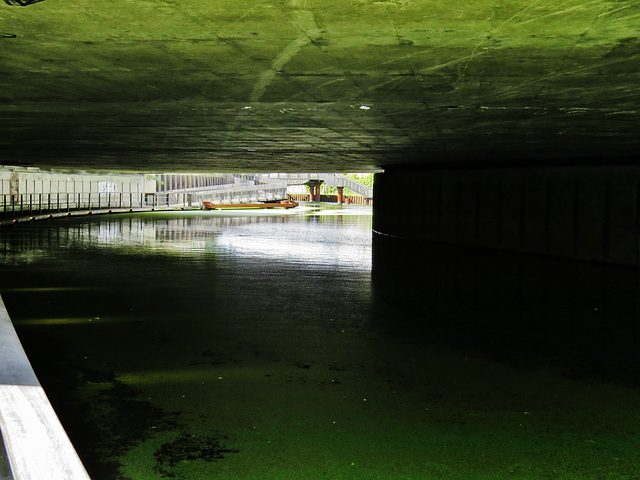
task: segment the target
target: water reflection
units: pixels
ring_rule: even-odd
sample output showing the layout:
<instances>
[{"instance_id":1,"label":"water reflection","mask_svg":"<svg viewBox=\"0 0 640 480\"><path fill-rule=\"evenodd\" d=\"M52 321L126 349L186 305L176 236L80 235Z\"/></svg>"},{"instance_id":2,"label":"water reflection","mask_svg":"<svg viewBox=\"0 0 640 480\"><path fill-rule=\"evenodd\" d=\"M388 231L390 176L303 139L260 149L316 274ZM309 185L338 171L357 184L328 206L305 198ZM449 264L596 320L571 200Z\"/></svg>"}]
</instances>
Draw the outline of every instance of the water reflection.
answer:
<instances>
[{"instance_id":1,"label":"water reflection","mask_svg":"<svg viewBox=\"0 0 640 480\"><path fill-rule=\"evenodd\" d=\"M449 335L451 341L461 346L471 346L494 357L509 361L546 360L554 364L579 368L585 376L624 377L634 383L638 382L640 355L637 345L640 338L640 275L638 269L544 256L525 255L480 248L467 248L428 242L416 243L377 236L374 240L374 281L378 297L404 311L407 318L416 320L404 325L414 335L418 332L433 338L437 332Z\"/></svg>"},{"instance_id":2,"label":"water reflection","mask_svg":"<svg viewBox=\"0 0 640 480\"><path fill-rule=\"evenodd\" d=\"M41 225L37 228L15 228L0 238L3 243L0 259L2 263L28 263L44 259L61 250L112 249L114 253L197 254L217 253L244 256L262 257L266 260L314 265L318 267L355 268L368 271L371 265L370 209L358 207L351 210L334 210L302 209L297 215L247 212L243 213L193 212L142 214L133 214L92 219L70 219Z\"/></svg>"},{"instance_id":3,"label":"water reflection","mask_svg":"<svg viewBox=\"0 0 640 480\"><path fill-rule=\"evenodd\" d=\"M277 238L273 234L273 229L269 224L236 226L225 230L216 241L217 247L234 254L262 257L271 261L286 261L314 266L318 268L323 267L369 270L371 266L371 231L354 226L344 226L337 230L333 224L328 225L313 222L302 225L294 223L286 223L280 226Z\"/></svg>"}]
</instances>

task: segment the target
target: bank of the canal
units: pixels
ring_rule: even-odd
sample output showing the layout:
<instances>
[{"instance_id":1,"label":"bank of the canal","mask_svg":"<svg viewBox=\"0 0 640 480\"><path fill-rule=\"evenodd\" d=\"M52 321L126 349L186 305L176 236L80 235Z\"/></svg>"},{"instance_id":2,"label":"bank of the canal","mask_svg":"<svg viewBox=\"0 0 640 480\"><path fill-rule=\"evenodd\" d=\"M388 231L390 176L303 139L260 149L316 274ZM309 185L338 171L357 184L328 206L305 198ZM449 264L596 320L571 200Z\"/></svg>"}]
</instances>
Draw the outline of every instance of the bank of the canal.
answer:
<instances>
[{"instance_id":1,"label":"bank of the canal","mask_svg":"<svg viewBox=\"0 0 640 480\"><path fill-rule=\"evenodd\" d=\"M94 480L209 479L557 479L635 479L640 452L640 392L637 386L588 377L571 378L546 364L519 364L451 345L438 334L407 328L416 312L373 290L371 278L371 210L367 207L328 208L306 204L297 212L228 213L178 212L60 220L19 225L0 232L0 291L35 369Z\"/></svg>"}]
</instances>

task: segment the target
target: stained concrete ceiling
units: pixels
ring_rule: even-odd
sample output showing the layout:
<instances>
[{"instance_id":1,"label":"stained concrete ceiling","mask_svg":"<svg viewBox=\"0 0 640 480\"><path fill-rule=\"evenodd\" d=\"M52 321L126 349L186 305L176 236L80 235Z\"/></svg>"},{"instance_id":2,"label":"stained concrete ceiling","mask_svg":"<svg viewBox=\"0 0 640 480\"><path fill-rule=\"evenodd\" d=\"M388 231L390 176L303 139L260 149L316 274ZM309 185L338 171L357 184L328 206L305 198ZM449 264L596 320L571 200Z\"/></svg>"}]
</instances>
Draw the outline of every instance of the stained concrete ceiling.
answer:
<instances>
[{"instance_id":1,"label":"stained concrete ceiling","mask_svg":"<svg viewBox=\"0 0 640 480\"><path fill-rule=\"evenodd\" d=\"M494 161L563 161L582 158L631 159L639 148L638 114L640 107L640 7L638 0L469 0L456 2L433 0L42 0L25 7L0 3L0 164L64 168L152 171L370 171L394 165Z\"/></svg>"}]
</instances>

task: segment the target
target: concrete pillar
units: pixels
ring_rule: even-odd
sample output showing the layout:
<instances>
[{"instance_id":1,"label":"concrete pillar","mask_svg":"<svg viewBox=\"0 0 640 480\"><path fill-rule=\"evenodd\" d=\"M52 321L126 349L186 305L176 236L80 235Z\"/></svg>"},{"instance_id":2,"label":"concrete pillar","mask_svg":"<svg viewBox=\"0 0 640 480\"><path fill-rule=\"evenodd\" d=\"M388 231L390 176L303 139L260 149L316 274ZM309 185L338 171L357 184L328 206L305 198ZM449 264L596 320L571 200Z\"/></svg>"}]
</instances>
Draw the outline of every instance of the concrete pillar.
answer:
<instances>
[{"instance_id":1,"label":"concrete pillar","mask_svg":"<svg viewBox=\"0 0 640 480\"><path fill-rule=\"evenodd\" d=\"M429 338L437 337L439 325L443 325L443 337L463 342L463 335L473 345L492 354L497 345L508 345L508 352L557 352L561 356L615 363L617 359L640 360L637 341L640 337L640 278L637 268L640 262L640 165L591 165L547 167L445 169L388 171L376 175L374 192L373 281L376 296L390 305L398 305L408 316L393 321L409 322L415 334L421 327Z\"/></svg>"},{"instance_id":2,"label":"concrete pillar","mask_svg":"<svg viewBox=\"0 0 640 480\"><path fill-rule=\"evenodd\" d=\"M443 169L416 171L389 171L376 175L374 199L374 230L381 234L421 241L494 248L511 251L550 255L574 259L638 266L640 261L640 167L631 165L611 166L597 166Z\"/></svg>"},{"instance_id":3,"label":"concrete pillar","mask_svg":"<svg viewBox=\"0 0 640 480\"><path fill-rule=\"evenodd\" d=\"M18 172L12 172L9 181L9 189L12 201L17 203L20 192L20 187L19 176Z\"/></svg>"},{"instance_id":4,"label":"concrete pillar","mask_svg":"<svg viewBox=\"0 0 640 480\"><path fill-rule=\"evenodd\" d=\"M306 183L306 185L310 187L309 201L318 202L320 202L320 185L324 182L322 181L315 180L311 180Z\"/></svg>"}]
</instances>

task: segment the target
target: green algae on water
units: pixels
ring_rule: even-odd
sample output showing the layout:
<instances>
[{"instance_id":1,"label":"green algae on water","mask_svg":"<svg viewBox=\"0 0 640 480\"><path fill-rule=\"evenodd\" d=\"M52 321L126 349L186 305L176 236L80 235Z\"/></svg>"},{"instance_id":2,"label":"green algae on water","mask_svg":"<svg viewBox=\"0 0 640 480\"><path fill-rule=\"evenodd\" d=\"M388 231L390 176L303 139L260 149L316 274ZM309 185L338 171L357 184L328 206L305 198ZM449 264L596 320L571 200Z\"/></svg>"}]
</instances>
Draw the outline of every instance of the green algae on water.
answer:
<instances>
[{"instance_id":1,"label":"green algae on water","mask_svg":"<svg viewBox=\"0 0 640 480\"><path fill-rule=\"evenodd\" d=\"M227 453L239 453L238 449L230 449L221 444L221 439L215 437L182 433L174 441L163 444L154 454L156 460L156 464L154 470L166 477L173 478L177 476L173 469L181 462L195 460L202 460L210 462L224 458Z\"/></svg>"}]
</instances>

